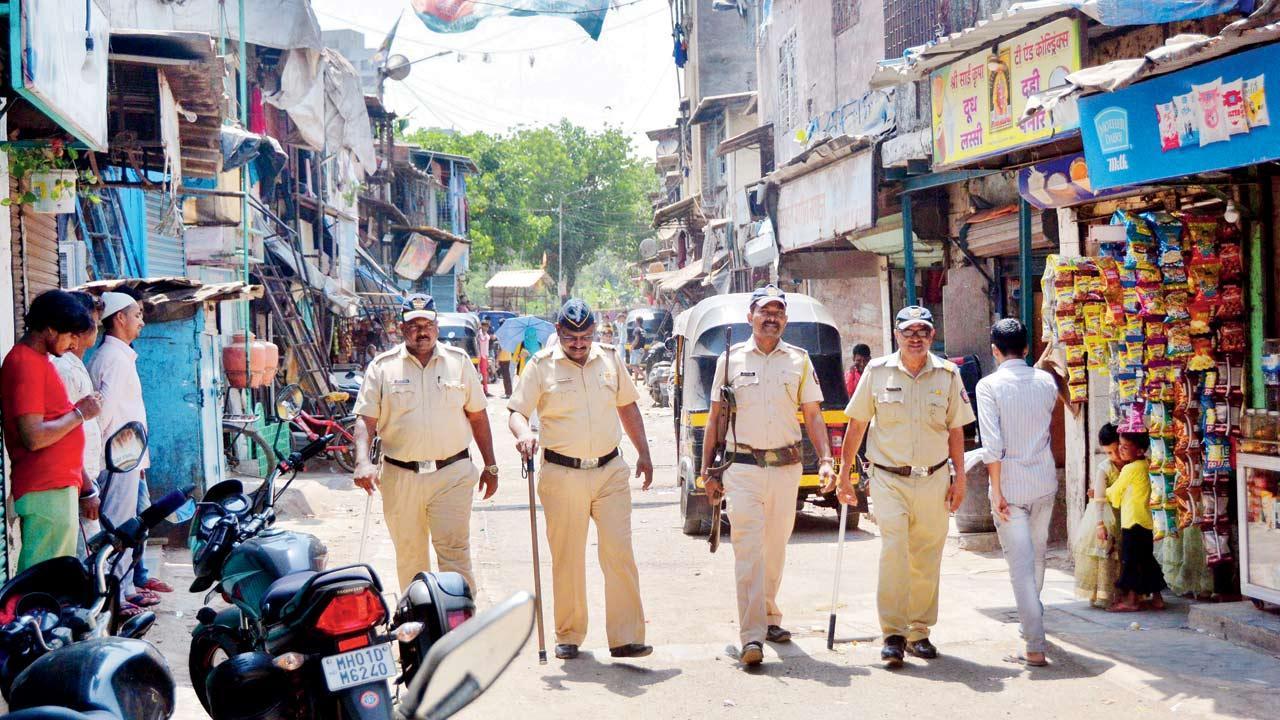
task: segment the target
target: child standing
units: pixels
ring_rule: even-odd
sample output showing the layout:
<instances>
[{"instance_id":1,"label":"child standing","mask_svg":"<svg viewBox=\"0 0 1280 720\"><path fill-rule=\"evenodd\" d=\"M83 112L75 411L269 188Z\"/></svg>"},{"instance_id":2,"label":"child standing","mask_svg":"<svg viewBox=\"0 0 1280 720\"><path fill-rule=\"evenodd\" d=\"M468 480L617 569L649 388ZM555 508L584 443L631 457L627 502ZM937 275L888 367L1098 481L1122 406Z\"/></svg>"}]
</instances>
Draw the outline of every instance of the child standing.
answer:
<instances>
[{"instance_id":1,"label":"child standing","mask_svg":"<svg viewBox=\"0 0 1280 720\"><path fill-rule=\"evenodd\" d=\"M1089 500L1081 526L1080 534L1073 548L1075 563L1075 581L1077 596L1089 600L1094 607L1104 607L1115 594L1115 582L1120 572L1118 551L1119 531L1115 513L1107 499L1106 492L1119 476L1119 469L1125 464L1119 453L1119 436L1115 426L1109 422L1099 429L1098 444L1108 455L1098 463L1088 494Z\"/></svg>"},{"instance_id":2,"label":"child standing","mask_svg":"<svg viewBox=\"0 0 1280 720\"><path fill-rule=\"evenodd\" d=\"M1150 491L1146 453L1149 447L1149 438L1146 432L1120 432L1119 453L1125 464L1114 484L1105 493L1112 506L1120 509L1120 574L1115 584L1118 594L1116 600L1107 610L1115 612L1134 612L1139 610L1139 596L1151 595L1151 608L1159 610L1165 607L1160 593L1165 587L1162 570L1155 558L1152 518L1148 506Z\"/></svg>"}]
</instances>

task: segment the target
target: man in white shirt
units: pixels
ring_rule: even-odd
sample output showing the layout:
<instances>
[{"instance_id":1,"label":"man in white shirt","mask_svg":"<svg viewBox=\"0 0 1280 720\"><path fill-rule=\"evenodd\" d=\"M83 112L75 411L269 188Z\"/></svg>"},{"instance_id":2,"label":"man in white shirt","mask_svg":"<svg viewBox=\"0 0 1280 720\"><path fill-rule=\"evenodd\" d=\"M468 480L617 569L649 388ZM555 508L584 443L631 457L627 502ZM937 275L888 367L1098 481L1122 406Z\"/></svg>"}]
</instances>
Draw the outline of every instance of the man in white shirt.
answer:
<instances>
[{"instance_id":1,"label":"man in white shirt","mask_svg":"<svg viewBox=\"0 0 1280 720\"><path fill-rule=\"evenodd\" d=\"M999 368L978 383L976 390L983 454L990 478L990 498L997 531L1009 568L1026 647L1025 655L1014 655L1005 659L1035 667L1046 666L1043 609L1040 597L1043 583L1048 532L1058 485L1055 464L1050 445L1050 426L1058 395L1057 383L1049 373L1027 365L1024 359L1027 347L1027 330L1018 319L1005 318L992 325L991 350Z\"/></svg>"},{"instance_id":2,"label":"man in white shirt","mask_svg":"<svg viewBox=\"0 0 1280 720\"><path fill-rule=\"evenodd\" d=\"M92 324L88 330L75 336L71 351L59 356L52 356L51 360L66 389L69 400L74 403L95 392L95 387L83 360L86 351L96 343L103 304L100 298L84 292L72 292L92 317ZM83 470L86 488L97 488L97 482L103 466L103 450L101 432L97 417L83 421L82 425L84 437ZM95 506L92 512L83 512L81 521L82 537L78 539L78 555L84 556L84 537L91 537L99 531L98 510Z\"/></svg>"},{"instance_id":3,"label":"man in white shirt","mask_svg":"<svg viewBox=\"0 0 1280 720\"><path fill-rule=\"evenodd\" d=\"M104 441L125 424L135 421L147 426L141 383L136 367L137 354L130 345L138 338L145 324L141 305L133 296L120 292L107 292L102 295L104 339L93 355L88 365L89 374L102 397L102 411L98 419ZM141 479L150 464L149 453L144 453L138 467L127 473L108 473L101 506L101 515L114 526L136 517ZM124 598L120 613L128 618L140 612L140 606L156 605L160 598L152 591L136 592L132 580L126 573L132 565L131 551L126 551L115 572L120 579Z\"/></svg>"}]
</instances>

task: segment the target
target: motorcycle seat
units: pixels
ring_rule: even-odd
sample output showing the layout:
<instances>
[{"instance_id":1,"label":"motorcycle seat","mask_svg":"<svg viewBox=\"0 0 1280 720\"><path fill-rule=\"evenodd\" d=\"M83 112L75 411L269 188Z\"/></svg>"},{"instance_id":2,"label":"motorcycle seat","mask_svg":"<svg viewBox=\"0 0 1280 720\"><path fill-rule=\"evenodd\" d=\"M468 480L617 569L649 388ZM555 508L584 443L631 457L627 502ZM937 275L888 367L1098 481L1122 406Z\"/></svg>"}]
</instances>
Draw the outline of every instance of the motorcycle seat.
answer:
<instances>
[{"instance_id":1,"label":"motorcycle seat","mask_svg":"<svg viewBox=\"0 0 1280 720\"><path fill-rule=\"evenodd\" d=\"M279 620L283 610L298 593L317 573L310 570L305 570L286 575L276 580L268 587L262 602L262 615L264 623L271 624Z\"/></svg>"}]
</instances>

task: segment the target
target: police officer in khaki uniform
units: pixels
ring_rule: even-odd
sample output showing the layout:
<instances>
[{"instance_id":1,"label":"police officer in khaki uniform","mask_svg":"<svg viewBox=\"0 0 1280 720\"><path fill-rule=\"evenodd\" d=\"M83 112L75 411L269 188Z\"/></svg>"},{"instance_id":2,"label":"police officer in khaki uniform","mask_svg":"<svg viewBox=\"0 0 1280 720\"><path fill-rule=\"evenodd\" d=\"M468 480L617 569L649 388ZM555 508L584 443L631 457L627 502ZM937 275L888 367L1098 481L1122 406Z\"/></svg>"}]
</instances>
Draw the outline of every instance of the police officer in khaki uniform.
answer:
<instances>
[{"instance_id":1,"label":"police officer in khaki uniform","mask_svg":"<svg viewBox=\"0 0 1280 720\"><path fill-rule=\"evenodd\" d=\"M645 621L631 539L631 494L628 468L617 447L623 428L639 453L634 476L644 475L643 490L652 483L652 467L642 416L636 402L639 396L620 353L614 346L592 343L595 319L585 302L575 298L566 302L557 317L558 343L535 354L526 365L508 405L511 412L509 426L524 458L533 458L540 444L544 452L537 491L545 514L547 536L551 551L557 659L574 659L586 635L588 622L585 557L589 521L594 520L597 529L599 561L605 578L606 633L612 657L643 657L653 652L645 642ZM528 420L536 410L540 427L536 437Z\"/></svg>"},{"instance_id":2,"label":"police officer in khaki uniform","mask_svg":"<svg viewBox=\"0 0 1280 720\"><path fill-rule=\"evenodd\" d=\"M855 454L869 428L866 456L869 462L870 492L882 540L877 601L884 642L881 656L889 668L903 665L904 651L925 659L936 658L937 650L929 639L930 628L937 622L939 577L942 552L949 526L948 513L956 511L964 497L963 426L976 420L957 366L928 352L935 334L931 312L920 306L906 306L896 316L898 352L874 360L868 365L846 409L850 424L843 450L838 491L842 502L855 503L851 473ZM952 479L947 460L958 470Z\"/></svg>"},{"instance_id":3,"label":"police officer in khaki uniform","mask_svg":"<svg viewBox=\"0 0 1280 720\"><path fill-rule=\"evenodd\" d=\"M820 458L820 473L824 485L834 484L835 476L826 427L820 407L823 396L807 351L780 340L787 324L787 296L772 284L753 292L747 319L753 329L751 339L733 346L727 356L721 355L715 370L708 428L716 428L725 409L720 385L728 384L733 390L738 409L737 420L725 440L730 464L720 479L713 468L705 480L708 502L719 503L722 494L727 494L733 530L736 588L742 647L740 658L744 665L753 666L763 662L763 641L789 643L792 634L780 626L782 614L775 601L781 582L787 544L792 533L802 472L801 428L797 413L803 413L806 432ZM714 444L704 442L701 467L712 469Z\"/></svg>"},{"instance_id":4,"label":"police officer in khaki uniform","mask_svg":"<svg viewBox=\"0 0 1280 720\"><path fill-rule=\"evenodd\" d=\"M498 467L495 463L483 385L469 357L461 350L439 342L434 299L427 295L413 294L403 303L400 330L403 343L377 356L368 366L354 409L362 422L355 423L356 458L355 483L370 493L381 487L384 514L395 549L400 588L406 588L418 572L430 570L429 543L434 547L441 570L461 573L475 594L476 588L470 559L469 530L473 488L478 484L486 500L497 490ZM376 436L382 439L382 461L379 469L370 462L370 441ZM469 448L474 437L486 466L481 474L470 460Z\"/></svg>"}]
</instances>

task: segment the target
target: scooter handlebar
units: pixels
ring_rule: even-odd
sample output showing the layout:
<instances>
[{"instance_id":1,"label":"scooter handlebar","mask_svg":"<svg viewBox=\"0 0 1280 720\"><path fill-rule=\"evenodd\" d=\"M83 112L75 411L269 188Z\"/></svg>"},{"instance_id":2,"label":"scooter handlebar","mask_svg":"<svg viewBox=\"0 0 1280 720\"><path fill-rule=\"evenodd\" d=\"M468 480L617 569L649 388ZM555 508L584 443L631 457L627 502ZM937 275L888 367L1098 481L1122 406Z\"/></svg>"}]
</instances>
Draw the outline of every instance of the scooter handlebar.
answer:
<instances>
[{"instance_id":1,"label":"scooter handlebar","mask_svg":"<svg viewBox=\"0 0 1280 720\"><path fill-rule=\"evenodd\" d=\"M299 450L291 454L286 461L289 467L292 468L324 452L333 439L333 434L327 434L317 438Z\"/></svg>"}]
</instances>

